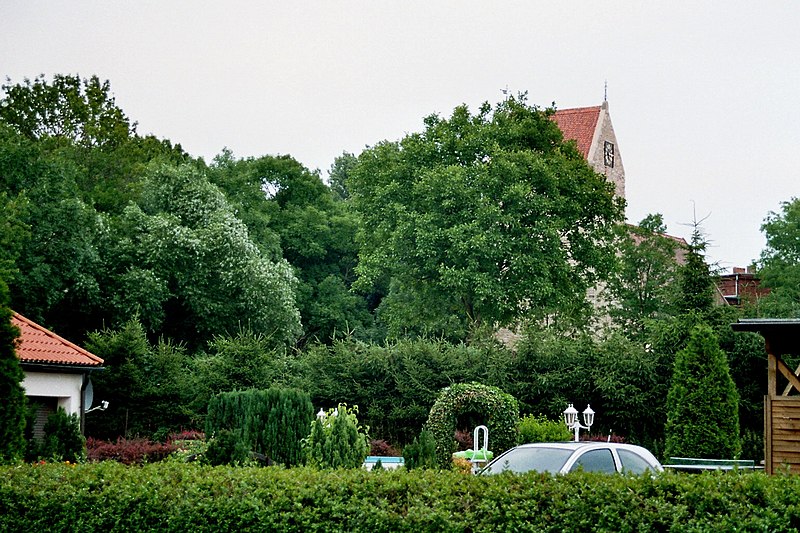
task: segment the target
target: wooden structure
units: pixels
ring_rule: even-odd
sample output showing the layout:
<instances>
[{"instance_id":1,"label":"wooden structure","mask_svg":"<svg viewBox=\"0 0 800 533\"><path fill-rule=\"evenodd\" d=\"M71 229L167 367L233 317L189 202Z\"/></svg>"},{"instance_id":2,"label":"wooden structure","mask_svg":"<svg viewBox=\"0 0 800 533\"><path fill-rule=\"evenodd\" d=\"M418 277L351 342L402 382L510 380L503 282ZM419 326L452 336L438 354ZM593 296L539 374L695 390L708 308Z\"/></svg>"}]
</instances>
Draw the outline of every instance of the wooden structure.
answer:
<instances>
[{"instance_id":1,"label":"wooden structure","mask_svg":"<svg viewBox=\"0 0 800 533\"><path fill-rule=\"evenodd\" d=\"M800 473L800 376L800 365L794 372L781 357L788 354L800 355L800 319L741 319L732 325L733 330L756 332L764 336L768 362L768 384L764 407L765 463L765 470L769 475L787 469L793 473Z\"/></svg>"}]
</instances>

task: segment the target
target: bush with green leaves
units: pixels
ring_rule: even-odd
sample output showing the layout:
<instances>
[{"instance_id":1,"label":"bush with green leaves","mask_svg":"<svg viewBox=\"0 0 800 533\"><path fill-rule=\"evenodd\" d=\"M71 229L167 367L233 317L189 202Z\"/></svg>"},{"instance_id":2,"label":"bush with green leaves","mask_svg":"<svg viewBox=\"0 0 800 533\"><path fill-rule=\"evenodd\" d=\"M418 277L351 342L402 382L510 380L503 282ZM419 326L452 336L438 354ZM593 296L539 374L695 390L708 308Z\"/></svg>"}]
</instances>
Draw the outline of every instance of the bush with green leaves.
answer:
<instances>
[{"instance_id":1,"label":"bush with green leaves","mask_svg":"<svg viewBox=\"0 0 800 533\"><path fill-rule=\"evenodd\" d=\"M311 433L303 442L306 461L308 465L320 468L360 468L369 452L367 429L360 426L357 418L358 406L348 408L346 404L339 404L337 408L328 410L326 416L315 419L311 426Z\"/></svg>"},{"instance_id":2,"label":"bush with green leaves","mask_svg":"<svg viewBox=\"0 0 800 533\"><path fill-rule=\"evenodd\" d=\"M567 427L563 421L553 421L542 415L528 415L519 420L518 431L518 444L527 443L564 441L572 440L573 436L571 431Z\"/></svg>"},{"instance_id":3,"label":"bush with green leaves","mask_svg":"<svg viewBox=\"0 0 800 533\"><path fill-rule=\"evenodd\" d=\"M449 468L452 462L452 454L456 448L454 436L460 417L465 416L478 424L486 425L488 429L490 447L496 456L517 444L517 426L519 419L519 407L516 399L498 388L476 383L460 383L444 388L431 409L425 428L433 434L436 444L437 463L442 468Z\"/></svg>"},{"instance_id":4,"label":"bush with green leaves","mask_svg":"<svg viewBox=\"0 0 800 533\"><path fill-rule=\"evenodd\" d=\"M437 468L436 443L433 434L429 431L422 431L419 436L414 438L413 442L405 447L403 451L404 465L409 471L418 468Z\"/></svg>"},{"instance_id":5,"label":"bush with green leaves","mask_svg":"<svg viewBox=\"0 0 800 533\"><path fill-rule=\"evenodd\" d=\"M669 457L686 457L730 459L737 457L740 451L738 408L738 394L730 374L726 355L719 347L717 337L708 325L700 324L692 329L687 346L676 355L672 384L667 399L668 415L666 427L666 442L665 455Z\"/></svg>"},{"instance_id":6,"label":"bush with green leaves","mask_svg":"<svg viewBox=\"0 0 800 533\"><path fill-rule=\"evenodd\" d=\"M329 471L306 468L216 468L194 464L158 463L132 468L114 462L74 465L55 464L0 467L0 531L221 531L373 532L478 531L543 531L570 532L593 531L796 531L800 526L800 477L745 472L624 476L579 472L558 476L543 474L483 476L467 476L455 471L413 470L400 469L376 474L360 469Z\"/></svg>"},{"instance_id":7,"label":"bush with green leaves","mask_svg":"<svg viewBox=\"0 0 800 533\"><path fill-rule=\"evenodd\" d=\"M309 425L313 419L314 411L309 396L304 392L294 389L272 388L265 390L236 391L218 394L209 403L205 434L215 436L222 430L228 430L236 434L246 449L264 455L273 461L288 466L299 465L303 460L300 441L307 436Z\"/></svg>"},{"instance_id":8,"label":"bush with green leaves","mask_svg":"<svg viewBox=\"0 0 800 533\"><path fill-rule=\"evenodd\" d=\"M63 407L58 407L57 411L49 415L44 428L44 436L38 453L41 458L75 462L83 460L86 456L85 440L80 429L80 423L77 413L67 414Z\"/></svg>"}]
</instances>

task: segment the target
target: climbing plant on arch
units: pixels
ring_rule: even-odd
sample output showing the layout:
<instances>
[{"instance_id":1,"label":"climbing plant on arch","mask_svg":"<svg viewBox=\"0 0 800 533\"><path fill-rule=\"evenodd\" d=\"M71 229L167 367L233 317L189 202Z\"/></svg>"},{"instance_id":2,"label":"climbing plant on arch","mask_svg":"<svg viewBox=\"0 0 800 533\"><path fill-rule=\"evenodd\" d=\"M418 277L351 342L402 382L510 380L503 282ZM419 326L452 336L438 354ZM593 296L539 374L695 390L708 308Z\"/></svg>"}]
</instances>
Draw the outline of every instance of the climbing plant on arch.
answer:
<instances>
[{"instance_id":1,"label":"climbing plant on arch","mask_svg":"<svg viewBox=\"0 0 800 533\"><path fill-rule=\"evenodd\" d=\"M450 468L452 455L456 448L454 436L459 415L467 413L478 413L484 415L485 424L489 431L489 446L496 456L506 450L516 445L519 408L517 399L498 388L475 383L459 383L443 389L431 409L425 428L433 434L436 444L437 462L441 468Z\"/></svg>"}]
</instances>

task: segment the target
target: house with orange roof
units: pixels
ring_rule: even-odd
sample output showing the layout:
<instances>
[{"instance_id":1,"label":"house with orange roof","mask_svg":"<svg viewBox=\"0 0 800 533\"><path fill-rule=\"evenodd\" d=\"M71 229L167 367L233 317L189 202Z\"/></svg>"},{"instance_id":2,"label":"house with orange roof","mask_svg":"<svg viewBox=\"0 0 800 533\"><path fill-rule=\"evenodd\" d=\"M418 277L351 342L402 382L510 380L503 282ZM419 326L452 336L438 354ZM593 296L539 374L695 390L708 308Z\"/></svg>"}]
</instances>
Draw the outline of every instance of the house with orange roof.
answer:
<instances>
[{"instance_id":1,"label":"house with orange roof","mask_svg":"<svg viewBox=\"0 0 800 533\"><path fill-rule=\"evenodd\" d=\"M22 385L30 404L37 407L33 435L39 438L43 436L43 429L48 416L62 406L68 414L78 414L83 430L84 414L91 406L93 398L90 374L103 368L103 359L72 343L40 325L15 312L10 322L20 330L16 352L25 375Z\"/></svg>"}]
</instances>

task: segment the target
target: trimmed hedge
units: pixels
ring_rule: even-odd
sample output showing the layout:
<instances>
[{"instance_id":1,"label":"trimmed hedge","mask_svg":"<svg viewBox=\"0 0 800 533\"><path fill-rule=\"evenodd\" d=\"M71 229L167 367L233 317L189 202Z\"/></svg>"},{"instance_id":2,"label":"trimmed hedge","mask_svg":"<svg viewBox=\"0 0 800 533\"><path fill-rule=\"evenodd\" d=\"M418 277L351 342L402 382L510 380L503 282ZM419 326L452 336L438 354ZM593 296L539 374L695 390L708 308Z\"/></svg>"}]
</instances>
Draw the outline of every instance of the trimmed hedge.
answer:
<instances>
[{"instance_id":1,"label":"trimmed hedge","mask_svg":"<svg viewBox=\"0 0 800 533\"><path fill-rule=\"evenodd\" d=\"M665 474L633 477L578 473L555 477L544 475L474 477L451 471L387 471L371 473L360 469L319 471L308 469L210 467L191 464L163 463L131 468L114 462L73 466L59 464L0 467L0 530L5 531L326 531L607 531L786 531L800 529L800 476L766 476L761 473L706 473L698 475Z\"/></svg>"},{"instance_id":2,"label":"trimmed hedge","mask_svg":"<svg viewBox=\"0 0 800 533\"><path fill-rule=\"evenodd\" d=\"M516 399L498 388L477 383L459 383L443 388L432 407L424 428L432 433L436 444L437 462L442 469L452 464L452 453L456 451L456 442L454 437L458 416L465 413L473 412L480 413L488 429L489 439L489 447L496 456L516 445L518 436L517 427L519 420L519 407Z\"/></svg>"}]
</instances>

